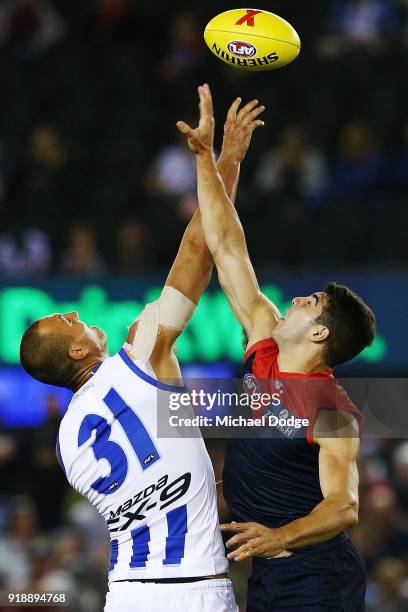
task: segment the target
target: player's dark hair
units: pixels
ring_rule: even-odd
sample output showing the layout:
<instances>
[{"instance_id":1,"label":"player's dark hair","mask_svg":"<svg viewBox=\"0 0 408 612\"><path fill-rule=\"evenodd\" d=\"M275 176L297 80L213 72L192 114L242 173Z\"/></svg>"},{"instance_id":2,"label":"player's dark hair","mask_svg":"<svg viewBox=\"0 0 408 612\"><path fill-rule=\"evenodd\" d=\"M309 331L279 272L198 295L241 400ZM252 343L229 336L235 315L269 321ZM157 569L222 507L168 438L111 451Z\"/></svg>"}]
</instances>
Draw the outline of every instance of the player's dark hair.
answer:
<instances>
[{"instance_id":1,"label":"player's dark hair","mask_svg":"<svg viewBox=\"0 0 408 612\"><path fill-rule=\"evenodd\" d=\"M41 333L38 320L28 327L23 336L20 345L20 360L21 364L28 374L41 382L64 387L69 386L69 382L72 378L76 370L76 366L75 362L69 359L68 352L71 340L70 337L52 332Z\"/></svg>"},{"instance_id":2,"label":"player's dark hair","mask_svg":"<svg viewBox=\"0 0 408 612\"><path fill-rule=\"evenodd\" d=\"M329 328L330 334L324 348L324 360L330 368L350 360L360 353L364 348L372 344L376 333L375 315L368 305L348 287L331 282L323 289L327 299L321 314L315 321Z\"/></svg>"}]
</instances>

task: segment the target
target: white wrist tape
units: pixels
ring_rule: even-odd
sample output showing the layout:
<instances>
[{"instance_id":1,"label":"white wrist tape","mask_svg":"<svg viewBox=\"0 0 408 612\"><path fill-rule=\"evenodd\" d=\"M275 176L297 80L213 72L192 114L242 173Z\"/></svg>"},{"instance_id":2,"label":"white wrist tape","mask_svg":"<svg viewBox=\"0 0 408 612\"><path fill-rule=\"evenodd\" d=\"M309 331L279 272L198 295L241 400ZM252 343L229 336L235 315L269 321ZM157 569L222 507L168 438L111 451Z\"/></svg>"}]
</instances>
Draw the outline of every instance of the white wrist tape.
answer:
<instances>
[{"instance_id":1,"label":"white wrist tape","mask_svg":"<svg viewBox=\"0 0 408 612\"><path fill-rule=\"evenodd\" d=\"M147 305L142 312L137 318L138 324L134 340L131 346L131 351L135 358L145 363L148 362L154 349L157 338L159 325L166 328L182 331L190 320L195 311L196 305L179 291L169 286L165 286L159 299Z\"/></svg>"}]
</instances>

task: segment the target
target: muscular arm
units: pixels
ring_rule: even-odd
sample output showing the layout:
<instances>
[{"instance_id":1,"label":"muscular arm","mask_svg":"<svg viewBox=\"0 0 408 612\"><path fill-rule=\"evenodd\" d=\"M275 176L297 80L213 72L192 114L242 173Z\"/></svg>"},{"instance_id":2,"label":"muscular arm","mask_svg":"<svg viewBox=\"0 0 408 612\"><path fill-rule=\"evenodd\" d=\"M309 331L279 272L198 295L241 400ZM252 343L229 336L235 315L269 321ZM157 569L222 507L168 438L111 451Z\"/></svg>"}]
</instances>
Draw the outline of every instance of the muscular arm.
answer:
<instances>
[{"instance_id":1,"label":"muscular arm","mask_svg":"<svg viewBox=\"0 0 408 612\"><path fill-rule=\"evenodd\" d=\"M319 475L321 488L324 499L306 516L291 522L278 529L271 529L256 523L232 524L223 526L223 531L238 531L238 534L229 540L228 547L239 546L227 556L231 559L242 560L252 556L270 557L275 556L286 550L314 544L331 539L348 527L354 526L358 521L358 472L356 462L360 444L358 426L354 417L350 413L342 412L343 423L339 432L338 425L338 413L331 411L331 415L322 415L321 420L318 416L316 431L337 431L337 437L316 437L315 440L320 447L319 456ZM322 428L319 421L325 419Z\"/></svg>"},{"instance_id":2,"label":"muscular arm","mask_svg":"<svg viewBox=\"0 0 408 612\"><path fill-rule=\"evenodd\" d=\"M177 256L171 268L165 284L178 290L196 304L207 287L210 280L213 266L213 258L209 250L203 232L199 208L194 214L183 236ZM240 171L240 162L225 147L218 161L217 169L224 188L234 204L236 195Z\"/></svg>"},{"instance_id":3,"label":"muscular arm","mask_svg":"<svg viewBox=\"0 0 408 612\"><path fill-rule=\"evenodd\" d=\"M200 122L198 128L194 130L181 121L178 125L180 131L187 135L190 147L197 155L197 169L198 191L203 230L207 244L217 267L220 283L228 298L235 315L243 327L250 343L270 335L279 318L279 313L276 308L261 292L249 257L244 233L241 223L228 195L216 167L213 151L213 136L214 124L211 95L208 86L199 87L200 101ZM256 118L264 107L254 107L248 105L238 112L247 117L253 126L261 125L263 123Z\"/></svg>"},{"instance_id":4,"label":"muscular arm","mask_svg":"<svg viewBox=\"0 0 408 612\"><path fill-rule=\"evenodd\" d=\"M198 209L191 220L184 234L178 253L168 276L165 284L176 289L196 304L209 283L213 264L213 258L208 248L203 234L200 211ZM252 133L255 126L249 124L247 117L237 117L236 106L236 101L229 110L224 128L224 135L221 155L218 161L217 169L224 188L232 203L235 201L240 171L240 165L245 156L250 143ZM162 378L180 377L180 370L173 351L173 345L180 332L166 328L159 328L159 333L155 348L152 355L151 362L157 375ZM137 321L129 330L128 342L133 342Z\"/></svg>"},{"instance_id":5,"label":"muscular arm","mask_svg":"<svg viewBox=\"0 0 408 612\"><path fill-rule=\"evenodd\" d=\"M213 258L207 246L202 229L200 209L198 209L194 214L183 236L177 255L166 280L165 285L175 288L197 305L211 278L213 263ZM160 327L157 342L150 361L156 375L161 379L182 378L178 362L173 350L174 343L181 331ZM236 194L239 177L240 164L235 162L234 158L229 158L227 150L218 162L219 173L224 187L235 201Z\"/></svg>"},{"instance_id":6,"label":"muscular arm","mask_svg":"<svg viewBox=\"0 0 408 612\"><path fill-rule=\"evenodd\" d=\"M184 235L178 254L165 283L177 289L196 303L207 286L211 276L213 261L213 256L208 248L202 225L202 213L199 209L194 215ZM240 100L238 97L229 109L224 127L224 134L221 154L215 169L219 178L224 193L229 200L229 205L234 208L240 172L240 165L244 158L249 147L253 131L256 127L250 116L238 112ZM256 100L246 106L261 113L263 107L258 107Z\"/></svg>"},{"instance_id":7,"label":"muscular arm","mask_svg":"<svg viewBox=\"0 0 408 612\"><path fill-rule=\"evenodd\" d=\"M286 548L294 548L316 543L330 539L345 529L354 526L358 521L358 512L359 502L358 489L359 479L356 461L360 445L358 425L354 417L349 413L342 413L345 422L340 433L343 437L314 437L320 447L319 456L319 476L322 493L324 498L322 502L316 506L308 516L290 523L282 528L287 541ZM322 415L322 419L329 421L333 418L333 425L330 430L335 431L337 415L335 411L331 411L332 415Z\"/></svg>"},{"instance_id":8,"label":"muscular arm","mask_svg":"<svg viewBox=\"0 0 408 612\"><path fill-rule=\"evenodd\" d=\"M279 318L279 314L270 301L261 293L254 270L249 257L244 232L236 210L232 206L215 166L212 154L208 153L197 156L198 186L198 191L204 234L209 248L216 264L220 283L229 300L232 310L244 329L250 344L270 335Z\"/></svg>"}]
</instances>

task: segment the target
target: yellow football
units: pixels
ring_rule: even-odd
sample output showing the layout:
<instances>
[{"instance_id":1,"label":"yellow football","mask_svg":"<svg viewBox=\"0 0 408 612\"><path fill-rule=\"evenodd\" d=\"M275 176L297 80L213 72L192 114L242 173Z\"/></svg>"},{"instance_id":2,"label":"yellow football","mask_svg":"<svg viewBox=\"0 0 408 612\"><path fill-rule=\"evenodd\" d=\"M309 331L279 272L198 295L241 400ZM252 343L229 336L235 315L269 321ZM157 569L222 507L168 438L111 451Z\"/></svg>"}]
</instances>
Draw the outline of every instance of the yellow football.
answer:
<instances>
[{"instance_id":1,"label":"yellow football","mask_svg":"<svg viewBox=\"0 0 408 612\"><path fill-rule=\"evenodd\" d=\"M285 20L271 12L253 9L234 9L222 13L213 18L207 25L204 32L205 42L214 55L224 62L238 69L250 71L261 71L277 69L290 63L298 56L301 46L300 39L294 28Z\"/></svg>"}]
</instances>

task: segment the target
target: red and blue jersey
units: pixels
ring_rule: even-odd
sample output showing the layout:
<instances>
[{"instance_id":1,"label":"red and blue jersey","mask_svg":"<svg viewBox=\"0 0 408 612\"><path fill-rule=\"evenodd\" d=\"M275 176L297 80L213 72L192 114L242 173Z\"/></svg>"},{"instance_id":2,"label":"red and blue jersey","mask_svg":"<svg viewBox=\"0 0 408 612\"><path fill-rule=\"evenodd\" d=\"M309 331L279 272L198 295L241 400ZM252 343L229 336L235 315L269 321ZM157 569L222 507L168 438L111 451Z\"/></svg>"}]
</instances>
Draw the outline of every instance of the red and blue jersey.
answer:
<instances>
[{"instance_id":1,"label":"red and blue jersey","mask_svg":"<svg viewBox=\"0 0 408 612\"><path fill-rule=\"evenodd\" d=\"M254 521L270 527L279 527L291 521L309 514L323 499L319 478L319 446L313 441L313 430L317 414L320 409L340 410L353 413L362 429L363 417L330 371L306 374L280 372L278 364L279 349L274 339L270 338L253 344L245 354L244 382L251 391L267 392L278 394L280 403L274 402L267 408L267 414L279 417L292 417L305 420L309 423L297 429L290 426L277 426L255 439L232 439L227 442L223 478L224 495L235 519L241 522Z\"/></svg>"}]
</instances>

